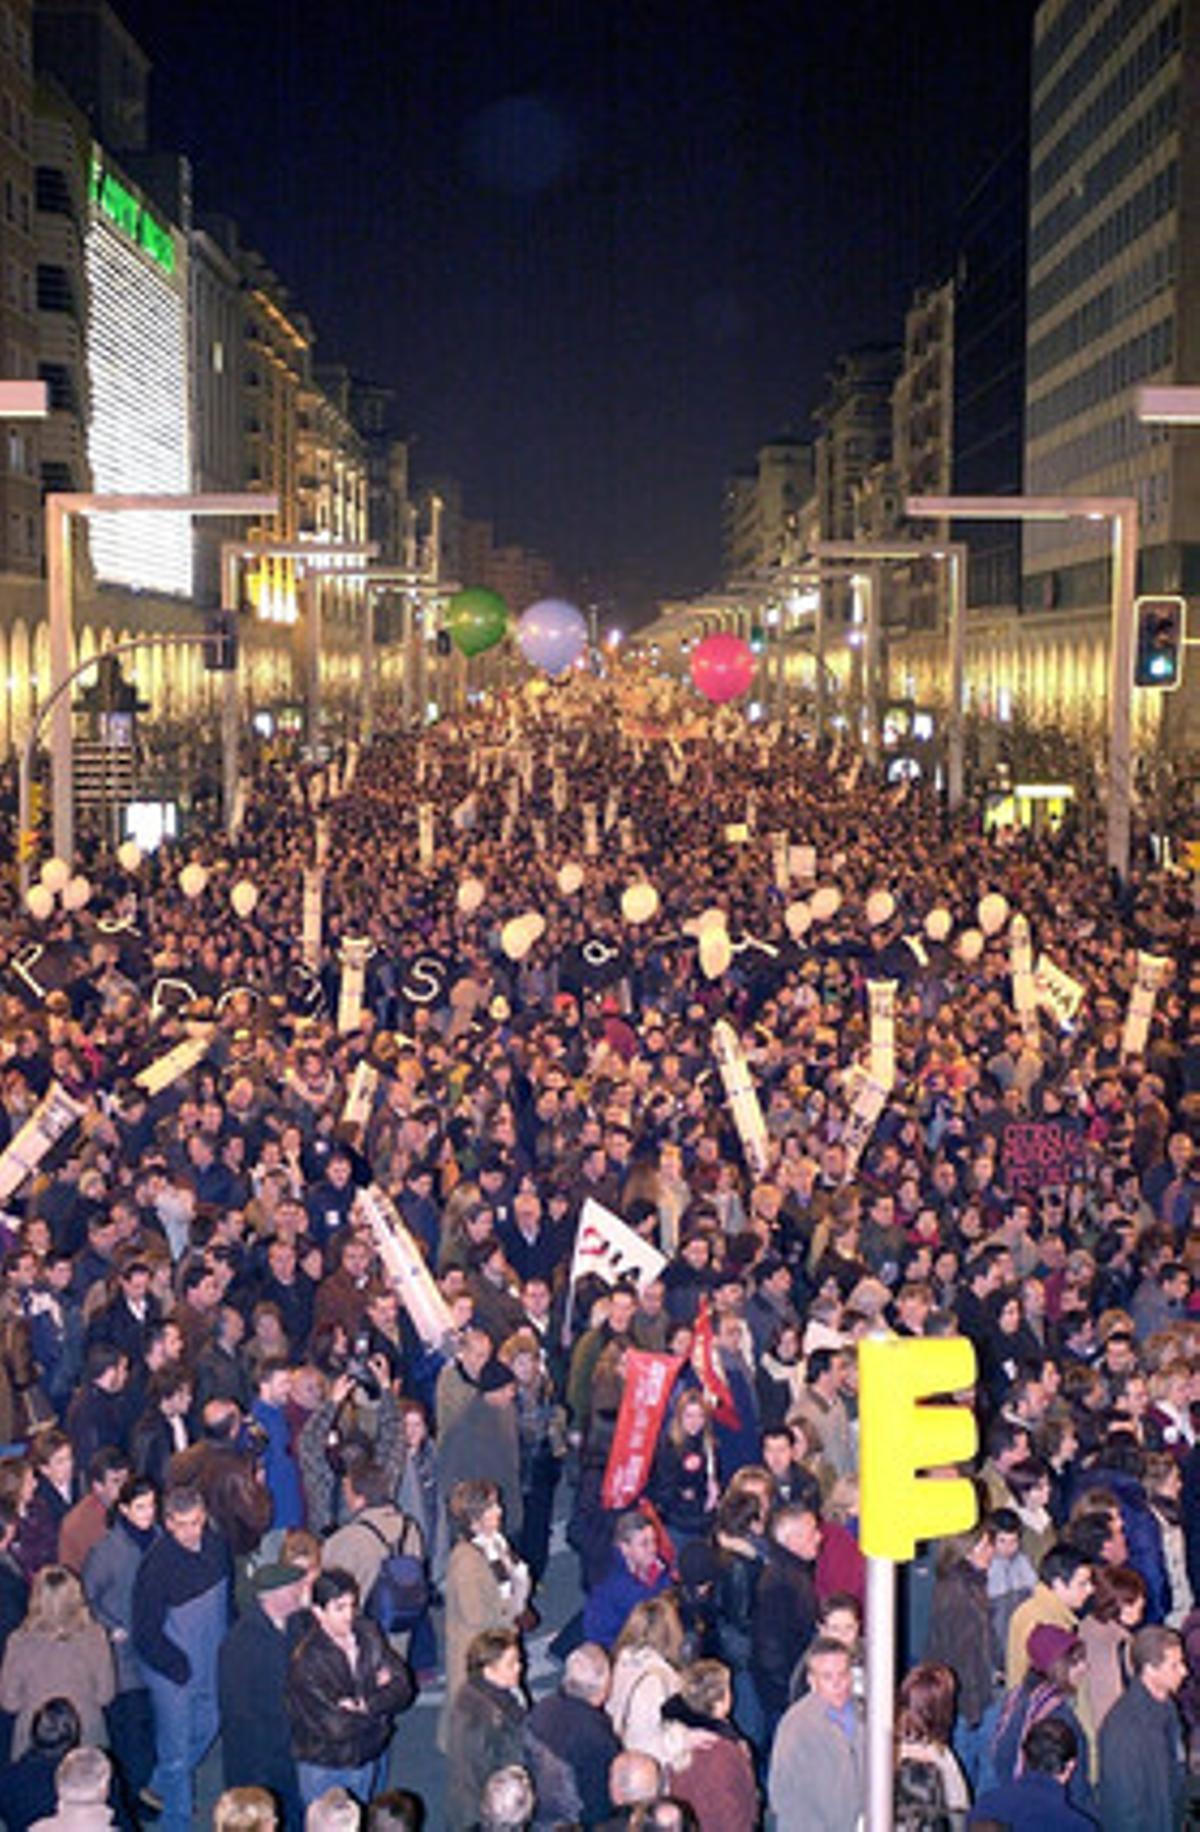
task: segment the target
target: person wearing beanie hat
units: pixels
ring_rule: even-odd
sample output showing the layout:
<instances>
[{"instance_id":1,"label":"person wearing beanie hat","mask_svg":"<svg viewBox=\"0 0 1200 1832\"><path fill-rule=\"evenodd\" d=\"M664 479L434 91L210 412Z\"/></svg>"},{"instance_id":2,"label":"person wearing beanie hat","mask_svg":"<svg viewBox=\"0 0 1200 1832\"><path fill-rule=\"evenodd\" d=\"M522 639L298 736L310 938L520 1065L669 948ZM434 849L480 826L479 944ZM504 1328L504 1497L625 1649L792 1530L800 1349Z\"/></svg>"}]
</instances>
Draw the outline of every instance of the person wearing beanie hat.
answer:
<instances>
[{"instance_id":1,"label":"person wearing beanie hat","mask_svg":"<svg viewBox=\"0 0 1200 1832\"><path fill-rule=\"evenodd\" d=\"M1003 1785L1020 1779L1025 1771L1025 1740L1034 1726L1053 1718L1067 1725L1082 1755L1067 1783L1067 1802L1079 1812L1095 1814L1095 1800L1088 1757L1089 1740L1079 1714L1078 1693L1086 1674L1087 1656L1085 1645L1074 1629L1057 1622L1042 1621L1035 1624L1026 1637L1027 1670L1020 1684L1006 1694L990 1744L992 1785Z\"/></svg>"},{"instance_id":2,"label":"person wearing beanie hat","mask_svg":"<svg viewBox=\"0 0 1200 1832\"><path fill-rule=\"evenodd\" d=\"M284 1702L291 1639L289 1630L305 1599L307 1574L301 1567L278 1561L261 1565L250 1575L251 1598L221 1645L218 1656L218 1702L225 1787L262 1785L274 1790L281 1804L283 1832L295 1832L303 1823L298 1777L291 1751L291 1729Z\"/></svg>"}]
</instances>

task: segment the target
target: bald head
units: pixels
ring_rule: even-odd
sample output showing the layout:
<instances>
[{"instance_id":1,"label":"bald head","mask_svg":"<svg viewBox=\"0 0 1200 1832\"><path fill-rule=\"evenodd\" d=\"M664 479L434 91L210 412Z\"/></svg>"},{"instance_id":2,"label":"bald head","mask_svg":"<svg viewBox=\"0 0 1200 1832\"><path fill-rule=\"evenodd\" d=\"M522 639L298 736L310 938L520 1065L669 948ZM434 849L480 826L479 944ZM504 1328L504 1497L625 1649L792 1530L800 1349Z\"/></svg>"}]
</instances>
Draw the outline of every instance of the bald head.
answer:
<instances>
[{"instance_id":1,"label":"bald head","mask_svg":"<svg viewBox=\"0 0 1200 1832\"><path fill-rule=\"evenodd\" d=\"M623 1751L612 1760L609 1772L609 1789L612 1802L618 1808L655 1800L661 1791L661 1772L658 1762L646 1753L635 1751Z\"/></svg>"},{"instance_id":2,"label":"bald head","mask_svg":"<svg viewBox=\"0 0 1200 1832\"><path fill-rule=\"evenodd\" d=\"M596 1706L602 1706L608 1697L610 1686L610 1663L606 1651L596 1643L583 1643L569 1654L565 1664L562 1689L565 1694Z\"/></svg>"}]
</instances>

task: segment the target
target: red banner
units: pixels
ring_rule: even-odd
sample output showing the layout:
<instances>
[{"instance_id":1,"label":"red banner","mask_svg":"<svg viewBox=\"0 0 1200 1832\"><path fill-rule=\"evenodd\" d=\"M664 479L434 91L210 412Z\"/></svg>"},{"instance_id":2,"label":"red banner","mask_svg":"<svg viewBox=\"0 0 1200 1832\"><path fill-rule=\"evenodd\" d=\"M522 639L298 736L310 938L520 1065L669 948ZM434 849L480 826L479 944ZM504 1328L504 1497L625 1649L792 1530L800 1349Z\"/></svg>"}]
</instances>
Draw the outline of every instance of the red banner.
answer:
<instances>
[{"instance_id":1,"label":"red banner","mask_svg":"<svg viewBox=\"0 0 1200 1832\"><path fill-rule=\"evenodd\" d=\"M625 1385L603 1484L602 1499L605 1509L623 1510L631 1506L641 1493L649 1477L664 1413L683 1358L629 1349L626 1355Z\"/></svg>"},{"instance_id":2,"label":"red banner","mask_svg":"<svg viewBox=\"0 0 1200 1832\"><path fill-rule=\"evenodd\" d=\"M694 1342L693 1361L700 1378L705 1396L714 1420L728 1429L738 1431L742 1424L731 1393L717 1364L712 1321L708 1298L706 1294L701 1298L697 1314Z\"/></svg>"}]
</instances>

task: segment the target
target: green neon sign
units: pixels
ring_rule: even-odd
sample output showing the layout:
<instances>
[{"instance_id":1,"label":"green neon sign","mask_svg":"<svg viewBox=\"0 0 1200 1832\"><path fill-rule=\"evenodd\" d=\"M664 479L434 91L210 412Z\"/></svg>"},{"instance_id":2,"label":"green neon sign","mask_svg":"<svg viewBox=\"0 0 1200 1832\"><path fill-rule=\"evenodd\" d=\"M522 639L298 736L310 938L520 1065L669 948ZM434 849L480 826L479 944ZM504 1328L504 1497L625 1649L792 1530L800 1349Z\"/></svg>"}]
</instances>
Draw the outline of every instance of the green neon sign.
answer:
<instances>
[{"instance_id":1,"label":"green neon sign","mask_svg":"<svg viewBox=\"0 0 1200 1832\"><path fill-rule=\"evenodd\" d=\"M175 268L175 251L173 238L169 230L157 221L133 193L94 155L91 170L91 196L96 205L117 228L139 247L168 275L173 275Z\"/></svg>"}]
</instances>

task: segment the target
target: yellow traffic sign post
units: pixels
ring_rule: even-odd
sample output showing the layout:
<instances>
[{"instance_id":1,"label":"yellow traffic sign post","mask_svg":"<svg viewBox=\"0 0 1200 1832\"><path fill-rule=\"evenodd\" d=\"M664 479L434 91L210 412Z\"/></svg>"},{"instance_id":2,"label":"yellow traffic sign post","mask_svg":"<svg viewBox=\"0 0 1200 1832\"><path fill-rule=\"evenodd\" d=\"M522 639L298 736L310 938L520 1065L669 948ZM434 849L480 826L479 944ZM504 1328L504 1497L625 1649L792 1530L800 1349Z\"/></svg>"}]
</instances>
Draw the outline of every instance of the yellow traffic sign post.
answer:
<instances>
[{"instance_id":1,"label":"yellow traffic sign post","mask_svg":"<svg viewBox=\"0 0 1200 1832\"><path fill-rule=\"evenodd\" d=\"M975 1455L978 1436L973 1411L948 1397L975 1386L976 1352L966 1337L915 1339L868 1337L859 1343L860 1476L860 1538L866 1560L867 1832L892 1832L896 1631L896 1563L913 1559L919 1541L968 1530L977 1519L977 1501L972 1481L951 1470Z\"/></svg>"}]
</instances>

